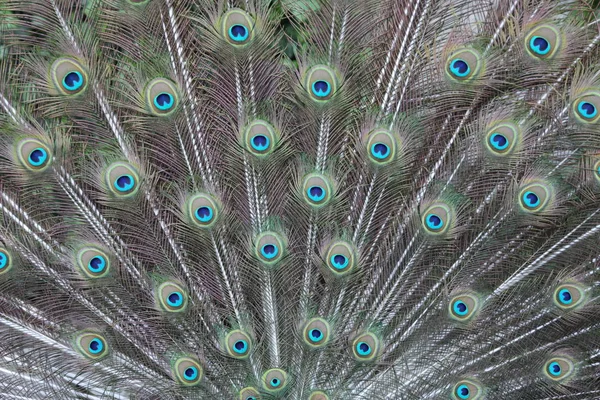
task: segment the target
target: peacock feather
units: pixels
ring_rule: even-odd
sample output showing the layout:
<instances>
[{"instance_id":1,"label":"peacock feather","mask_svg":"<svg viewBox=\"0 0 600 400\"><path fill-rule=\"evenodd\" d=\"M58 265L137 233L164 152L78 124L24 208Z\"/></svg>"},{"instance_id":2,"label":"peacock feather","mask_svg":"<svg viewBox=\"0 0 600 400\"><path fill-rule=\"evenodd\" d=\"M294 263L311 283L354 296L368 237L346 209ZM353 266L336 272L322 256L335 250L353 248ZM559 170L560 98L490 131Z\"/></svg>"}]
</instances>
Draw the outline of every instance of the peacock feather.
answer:
<instances>
[{"instance_id":1,"label":"peacock feather","mask_svg":"<svg viewBox=\"0 0 600 400\"><path fill-rule=\"evenodd\" d=\"M0 0L0 399L377 399L600 399L600 3L595 0Z\"/></svg>"}]
</instances>

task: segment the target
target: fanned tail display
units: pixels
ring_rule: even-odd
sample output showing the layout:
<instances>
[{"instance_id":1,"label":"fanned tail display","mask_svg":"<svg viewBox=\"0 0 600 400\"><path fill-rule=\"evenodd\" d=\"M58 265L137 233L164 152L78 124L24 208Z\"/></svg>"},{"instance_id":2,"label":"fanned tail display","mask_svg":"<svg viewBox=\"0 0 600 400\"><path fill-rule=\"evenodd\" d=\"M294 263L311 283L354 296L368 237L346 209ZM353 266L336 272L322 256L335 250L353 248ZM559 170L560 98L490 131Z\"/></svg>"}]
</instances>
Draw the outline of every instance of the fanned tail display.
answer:
<instances>
[{"instance_id":1,"label":"fanned tail display","mask_svg":"<svg viewBox=\"0 0 600 400\"><path fill-rule=\"evenodd\" d=\"M0 399L332 399L600 399L600 3L596 0L81 0L1 0L0 5Z\"/></svg>"}]
</instances>

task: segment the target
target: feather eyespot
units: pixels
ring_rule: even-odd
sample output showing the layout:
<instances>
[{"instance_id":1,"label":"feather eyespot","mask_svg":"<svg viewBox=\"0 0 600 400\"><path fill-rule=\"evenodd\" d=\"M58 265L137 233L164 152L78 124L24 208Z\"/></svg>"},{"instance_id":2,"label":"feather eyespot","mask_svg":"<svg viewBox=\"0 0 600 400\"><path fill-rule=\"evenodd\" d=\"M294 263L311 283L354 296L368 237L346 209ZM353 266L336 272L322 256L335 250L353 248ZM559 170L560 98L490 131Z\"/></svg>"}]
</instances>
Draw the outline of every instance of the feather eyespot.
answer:
<instances>
[{"instance_id":1,"label":"feather eyespot","mask_svg":"<svg viewBox=\"0 0 600 400\"><path fill-rule=\"evenodd\" d=\"M78 252L77 257L77 263L79 268L84 275L89 278L100 278L106 276L110 269L110 261L108 256L103 252L98 249L91 247L85 247Z\"/></svg>"},{"instance_id":2,"label":"feather eyespot","mask_svg":"<svg viewBox=\"0 0 600 400\"><path fill-rule=\"evenodd\" d=\"M472 318L479 309L479 302L477 298L470 295L466 294L452 298L449 304L449 313L452 318L458 321L464 322Z\"/></svg>"},{"instance_id":3,"label":"feather eyespot","mask_svg":"<svg viewBox=\"0 0 600 400\"><path fill-rule=\"evenodd\" d=\"M175 379L181 384L185 386L195 386L199 384L203 376L203 369L199 362L195 359L190 357L181 357L176 360L172 367L172 371Z\"/></svg>"},{"instance_id":4,"label":"feather eyespot","mask_svg":"<svg viewBox=\"0 0 600 400\"><path fill-rule=\"evenodd\" d=\"M311 400L329 400L329 397L325 392L321 391L313 391L310 395L308 399Z\"/></svg>"},{"instance_id":5,"label":"feather eyespot","mask_svg":"<svg viewBox=\"0 0 600 400\"><path fill-rule=\"evenodd\" d=\"M476 78L481 74L483 63L481 54L477 51L465 48L457 51L451 54L447 61L446 75L453 81L462 82L468 81Z\"/></svg>"},{"instance_id":6,"label":"feather eyespot","mask_svg":"<svg viewBox=\"0 0 600 400\"><path fill-rule=\"evenodd\" d=\"M579 122L586 124L593 124L600 121L600 115L599 111L600 107L600 92L592 91L585 92L574 100L572 106L572 110L575 117Z\"/></svg>"},{"instance_id":7,"label":"feather eyespot","mask_svg":"<svg viewBox=\"0 0 600 400\"><path fill-rule=\"evenodd\" d=\"M165 282L158 287L156 293L156 298L161 309L167 312L174 313L184 311L187 305L188 296L186 292L179 284L172 282Z\"/></svg>"},{"instance_id":8,"label":"feather eyespot","mask_svg":"<svg viewBox=\"0 0 600 400\"><path fill-rule=\"evenodd\" d=\"M79 62L73 58L63 57L54 61L50 68L50 78L54 91L60 94L67 95L74 95L83 92L87 86L87 73Z\"/></svg>"},{"instance_id":9,"label":"feather eyespot","mask_svg":"<svg viewBox=\"0 0 600 400\"><path fill-rule=\"evenodd\" d=\"M267 122L262 120L253 120L244 131L244 141L246 149L255 156L260 157L264 157L272 152L277 144L279 137L273 126Z\"/></svg>"},{"instance_id":10,"label":"feather eyespot","mask_svg":"<svg viewBox=\"0 0 600 400\"><path fill-rule=\"evenodd\" d=\"M229 333L225 338L226 346L227 353L234 358L243 359L247 358L250 354L252 346L252 342L248 334L240 330L234 330Z\"/></svg>"},{"instance_id":11,"label":"feather eyespot","mask_svg":"<svg viewBox=\"0 0 600 400\"><path fill-rule=\"evenodd\" d=\"M340 276L348 274L349 272L353 270L356 264L356 257L354 249L350 243L342 241L337 241L330 244L325 255L325 259L328 270L336 276Z\"/></svg>"},{"instance_id":12,"label":"feather eyespot","mask_svg":"<svg viewBox=\"0 0 600 400\"><path fill-rule=\"evenodd\" d=\"M285 248L285 241L283 237L277 233L271 231L267 231L259 235L256 240L255 251L257 258L265 264L270 265L277 263L283 256Z\"/></svg>"},{"instance_id":13,"label":"feather eyespot","mask_svg":"<svg viewBox=\"0 0 600 400\"><path fill-rule=\"evenodd\" d=\"M104 337L99 334L90 332L83 332L78 335L75 340L75 347L81 354L90 359L98 360L104 357L108 354L108 350L107 343Z\"/></svg>"},{"instance_id":14,"label":"feather eyespot","mask_svg":"<svg viewBox=\"0 0 600 400\"><path fill-rule=\"evenodd\" d=\"M252 387L244 387L239 393L239 395L238 400L260 400L261 398L259 391L256 388Z\"/></svg>"},{"instance_id":15,"label":"feather eyespot","mask_svg":"<svg viewBox=\"0 0 600 400\"><path fill-rule=\"evenodd\" d=\"M575 284L563 284L556 288L554 292L554 303L560 308L565 310L572 309L582 304L585 298L583 288L582 288Z\"/></svg>"},{"instance_id":16,"label":"feather eyespot","mask_svg":"<svg viewBox=\"0 0 600 400\"><path fill-rule=\"evenodd\" d=\"M554 56L562 45L562 40L560 31L552 25L541 25L532 29L525 37L525 46L528 53L531 56L538 59L548 59Z\"/></svg>"},{"instance_id":17,"label":"feather eyespot","mask_svg":"<svg viewBox=\"0 0 600 400\"><path fill-rule=\"evenodd\" d=\"M17 156L22 165L30 171L41 171L45 169L50 165L51 157L51 153L48 147L41 142L35 139L24 139L17 144Z\"/></svg>"},{"instance_id":18,"label":"feather eyespot","mask_svg":"<svg viewBox=\"0 0 600 400\"><path fill-rule=\"evenodd\" d=\"M128 197L132 196L137 192L139 184L139 177L136 171L130 164L123 162L116 162L107 167L106 175L107 185L112 193L119 197Z\"/></svg>"},{"instance_id":19,"label":"feather eyespot","mask_svg":"<svg viewBox=\"0 0 600 400\"><path fill-rule=\"evenodd\" d=\"M600 160L598 160L594 165L593 169L594 171L594 175L597 180L600 181Z\"/></svg>"},{"instance_id":20,"label":"feather eyespot","mask_svg":"<svg viewBox=\"0 0 600 400\"><path fill-rule=\"evenodd\" d=\"M396 141L393 135L387 129L377 129L369 133L367 141L367 148L370 161L377 165L384 165L388 164L394 160L396 155L397 147Z\"/></svg>"},{"instance_id":21,"label":"feather eyespot","mask_svg":"<svg viewBox=\"0 0 600 400\"><path fill-rule=\"evenodd\" d=\"M352 353L354 357L357 361L364 362L368 362L372 361L379 355L380 349L381 344L379 338L374 334L370 332L366 332L356 337L352 342Z\"/></svg>"},{"instance_id":22,"label":"feather eyespot","mask_svg":"<svg viewBox=\"0 0 600 400\"><path fill-rule=\"evenodd\" d=\"M511 123L501 123L488 130L485 141L486 148L490 151L490 153L496 156L505 156L511 154L515 148L520 136L520 131L518 127Z\"/></svg>"},{"instance_id":23,"label":"feather eyespot","mask_svg":"<svg viewBox=\"0 0 600 400\"><path fill-rule=\"evenodd\" d=\"M303 195L306 202L313 207L322 207L329 203L332 197L332 186L327 178L323 175L316 173L306 175L303 181Z\"/></svg>"},{"instance_id":24,"label":"feather eyespot","mask_svg":"<svg viewBox=\"0 0 600 400\"><path fill-rule=\"evenodd\" d=\"M427 233L436 235L444 233L449 229L450 223L451 213L449 207L444 204L440 203L431 206L423 213L422 223Z\"/></svg>"},{"instance_id":25,"label":"feather eyespot","mask_svg":"<svg viewBox=\"0 0 600 400\"><path fill-rule=\"evenodd\" d=\"M567 378L572 374L574 370L574 366L573 362L569 359L565 357L553 357L546 362L544 368L544 372L546 376L550 379L554 381L561 381Z\"/></svg>"},{"instance_id":26,"label":"feather eyespot","mask_svg":"<svg viewBox=\"0 0 600 400\"><path fill-rule=\"evenodd\" d=\"M543 211L546 208L550 201L551 195L551 190L545 183L533 183L525 186L520 190L519 197L519 202L523 211L534 213Z\"/></svg>"},{"instance_id":27,"label":"feather eyespot","mask_svg":"<svg viewBox=\"0 0 600 400\"><path fill-rule=\"evenodd\" d=\"M0 275L4 274L10 270L12 266L12 262L10 253L4 248L0 247Z\"/></svg>"},{"instance_id":28,"label":"feather eyespot","mask_svg":"<svg viewBox=\"0 0 600 400\"><path fill-rule=\"evenodd\" d=\"M263 387L267 392L272 393L279 393L285 389L287 385L288 378L287 374L284 370L275 368L266 371L262 376L262 381Z\"/></svg>"},{"instance_id":29,"label":"feather eyespot","mask_svg":"<svg viewBox=\"0 0 600 400\"><path fill-rule=\"evenodd\" d=\"M216 223L220 215L220 210L216 201L210 195L203 193L199 193L189 198L187 202L187 207L189 218L193 224L201 228L210 228Z\"/></svg>"},{"instance_id":30,"label":"feather eyespot","mask_svg":"<svg viewBox=\"0 0 600 400\"><path fill-rule=\"evenodd\" d=\"M156 78L148 83L145 90L145 100L148 111L152 114L158 116L166 116L175 111L179 102L179 96L175 84L166 79L160 78Z\"/></svg>"},{"instance_id":31,"label":"feather eyespot","mask_svg":"<svg viewBox=\"0 0 600 400\"><path fill-rule=\"evenodd\" d=\"M325 65L316 65L310 69L306 74L305 81L305 86L311 98L316 101L321 102L331 99L337 90L337 84L338 86L336 75L334 71Z\"/></svg>"},{"instance_id":32,"label":"feather eyespot","mask_svg":"<svg viewBox=\"0 0 600 400\"><path fill-rule=\"evenodd\" d=\"M321 318L313 318L306 323L303 330L303 335L304 343L311 348L320 348L324 346L328 343L330 339L331 329L329 323L325 320Z\"/></svg>"},{"instance_id":33,"label":"feather eyespot","mask_svg":"<svg viewBox=\"0 0 600 400\"><path fill-rule=\"evenodd\" d=\"M461 380L455 384L452 391L452 395L453 399L458 400L475 400L480 398L483 392L481 386L477 383L473 381L469 380Z\"/></svg>"},{"instance_id":34,"label":"feather eyespot","mask_svg":"<svg viewBox=\"0 0 600 400\"><path fill-rule=\"evenodd\" d=\"M222 18L222 34L227 42L235 46L242 46L248 44L252 39L254 35L253 30L254 26L254 22L250 15L243 10L235 8L228 11Z\"/></svg>"}]
</instances>

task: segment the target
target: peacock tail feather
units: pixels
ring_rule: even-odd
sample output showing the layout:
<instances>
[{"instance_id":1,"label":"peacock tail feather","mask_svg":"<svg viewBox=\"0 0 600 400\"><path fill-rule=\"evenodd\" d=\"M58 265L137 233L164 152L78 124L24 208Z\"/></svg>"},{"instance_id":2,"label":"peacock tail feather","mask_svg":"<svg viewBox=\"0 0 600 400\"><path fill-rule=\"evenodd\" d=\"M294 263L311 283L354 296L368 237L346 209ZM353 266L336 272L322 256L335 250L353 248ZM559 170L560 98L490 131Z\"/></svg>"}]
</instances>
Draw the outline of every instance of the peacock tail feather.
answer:
<instances>
[{"instance_id":1,"label":"peacock tail feather","mask_svg":"<svg viewBox=\"0 0 600 400\"><path fill-rule=\"evenodd\" d=\"M600 399L600 3L596 0L80 0L0 0L0 399L314 399Z\"/></svg>"}]
</instances>

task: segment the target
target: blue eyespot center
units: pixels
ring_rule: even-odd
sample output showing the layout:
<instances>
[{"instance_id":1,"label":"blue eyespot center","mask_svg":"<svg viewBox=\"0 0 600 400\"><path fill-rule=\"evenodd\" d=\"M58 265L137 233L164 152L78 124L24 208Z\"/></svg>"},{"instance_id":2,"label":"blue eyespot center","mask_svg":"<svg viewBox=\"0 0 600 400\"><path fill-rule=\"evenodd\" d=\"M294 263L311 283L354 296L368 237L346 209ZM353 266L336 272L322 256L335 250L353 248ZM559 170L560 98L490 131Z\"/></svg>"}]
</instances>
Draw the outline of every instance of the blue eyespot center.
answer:
<instances>
[{"instance_id":1,"label":"blue eyespot center","mask_svg":"<svg viewBox=\"0 0 600 400\"><path fill-rule=\"evenodd\" d=\"M63 85L66 89L70 91L74 91L80 88L83 84L83 78L81 74L77 71L71 71L64 76L63 81Z\"/></svg>"},{"instance_id":2,"label":"blue eyespot center","mask_svg":"<svg viewBox=\"0 0 600 400\"><path fill-rule=\"evenodd\" d=\"M325 196L325 191L322 187L318 186L311 186L307 191L307 193L310 199L317 202L323 200Z\"/></svg>"},{"instance_id":3,"label":"blue eyespot center","mask_svg":"<svg viewBox=\"0 0 600 400\"><path fill-rule=\"evenodd\" d=\"M341 254L334 254L331 258L331 263L334 268L339 270L343 269L347 267L349 263L349 259L345 256Z\"/></svg>"},{"instance_id":4,"label":"blue eyespot center","mask_svg":"<svg viewBox=\"0 0 600 400\"><path fill-rule=\"evenodd\" d=\"M209 222L213 217L213 212L211 207L207 206L200 206L196 211L196 218L201 222Z\"/></svg>"},{"instance_id":5,"label":"blue eyespot center","mask_svg":"<svg viewBox=\"0 0 600 400\"><path fill-rule=\"evenodd\" d=\"M30 152L29 157L29 163L34 166L39 166L43 165L46 161L48 157L47 153L44 149L40 147L41 148L37 148Z\"/></svg>"},{"instance_id":6,"label":"blue eyespot center","mask_svg":"<svg viewBox=\"0 0 600 400\"><path fill-rule=\"evenodd\" d=\"M534 193L530 191L524 192L523 199L527 207L533 208L539 205L540 201L539 196Z\"/></svg>"},{"instance_id":7,"label":"blue eyespot center","mask_svg":"<svg viewBox=\"0 0 600 400\"><path fill-rule=\"evenodd\" d=\"M189 381L195 380L198 375L198 371L196 367L189 367L184 370L184 378Z\"/></svg>"},{"instance_id":8,"label":"blue eyespot center","mask_svg":"<svg viewBox=\"0 0 600 400\"><path fill-rule=\"evenodd\" d=\"M229 37L233 40L237 42L242 42L246 40L247 40L249 34L248 29L244 26L240 24L235 24L229 28Z\"/></svg>"},{"instance_id":9,"label":"blue eyespot center","mask_svg":"<svg viewBox=\"0 0 600 400\"><path fill-rule=\"evenodd\" d=\"M95 256L89 261L88 266L88 268L91 272L96 273L102 272L105 268L106 264L106 260L101 256Z\"/></svg>"},{"instance_id":10,"label":"blue eyespot center","mask_svg":"<svg viewBox=\"0 0 600 400\"><path fill-rule=\"evenodd\" d=\"M127 175L122 175L118 177L115 181L115 187L118 191L122 192L126 192L132 190L135 184L135 181L132 175L126 174Z\"/></svg>"},{"instance_id":11,"label":"blue eyespot center","mask_svg":"<svg viewBox=\"0 0 600 400\"><path fill-rule=\"evenodd\" d=\"M499 133L495 133L490 136L490 143L494 148L498 150L502 150L506 149L509 145L509 142L507 138L503 135Z\"/></svg>"},{"instance_id":12,"label":"blue eyespot center","mask_svg":"<svg viewBox=\"0 0 600 400\"><path fill-rule=\"evenodd\" d=\"M468 399L470 396L470 391L468 387L468 386L463 384L458 387L456 391L457 395L462 399Z\"/></svg>"},{"instance_id":13,"label":"blue eyespot center","mask_svg":"<svg viewBox=\"0 0 600 400\"><path fill-rule=\"evenodd\" d=\"M553 362L549 364L548 369L549 373L554 376L559 376L561 373L561 367L558 362Z\"/></svg>"},{"instance_id":14,"label":"blue eyespot center","mask_svg":"<svg viewBox=\"0 0 600 400\"><path fill-rule=\"evenodd\" d=\"M598 112L596 108L592 103L585 101L580 101L578 105L578 110L580 114L584 117L589 119L594 118L597 114Z\"/></svg>"},{"instance_id":15,"label":"blue eyespot center","mask_svg":"<svg viewBox=\"0 0 600 400\"><path fill-rule=\"evenodd\" d=\"M366 356L370 354L372 350L371 349L371 348L367 343L363 342L359 342L356 346L357 351L359 355L364 356Z\"/></svg>"},{"instance_id":16,"label":"blue eyespot center","mask_svg":"<svg viewBox=\"0 0 600 400\"><path fill-rule=\"evenodd\" d=\"M311 341L316 342L320 341L323 337L323 332L322 334L321 330L315 328L315 329L310 330L309 335L309 339L310 337Z\"/></svg>"},{"instance_id":17,"label":"blue eyespot center","mask_svg":"<svg viewBox=\"0 0 600 400\"><path fill-rule=\"evenodd\" d=\"M270 141L268 137L264 135L255 135L252 139L251 143L253 148L258 151L264 151L269 148Z\"/></svg>"},{"instance_id":18,"label":"blue eyespot center","mask_svg":"<svg viewBox=\"0 0 600 400\"><path fill-rule=\"evenodd\" d=\"M261 253L264 257L268 259L272 259L276 257L278 253L278 248L276 245L272 244L264 244L261 249Z\"/></svg>"},{"instance_id":19,"label":"blue eyespot center","mask_svg":"<svg viewBox=\"0 0 600 400\"><path fill-rule=\"evenodd\" d=\"M102 351L104 346L101 340L97 338L93 338L90 342L88 347L90 352L93 354L97 354L101 352Z\"/></svg>"},{"instance_id":20,"label":"blue eyespot center","mask_svg":"<svg viewBox=\"0 0 600 400\"><path fill-rule=\"evenodd\" d=\"M443 221L438 215L434 214L430 214L426 217L426 221L427 225L430 229L437 230L441 229L443 226Z\"/></svg>"},{"instance_id":21,"label":"blue eyespot center","mask_svg":"<svg viewBox=\"0 0 600 400\"><path fill-rule=\"evenodd\" d=\"M379 143L372 144L371 151L372 156L378 159L383 160L387 158L390 154L390 148L386 144L377 142Z\"/></svg>"},{"instance_id":22,"label":"blue eyespot center","mask_svg":"<svg viewBox=\"0 0 600 400\"><path fill-rule=\"evenodd\" d=\"M2 269L6 267L8 263L8 259L7 255L3 252L0 252L0 269Z\"/></svg>"},{"instance_id":23,"label":"blue eyespot center","mask_svg":"<svg viewBox=\"0 0 600 400\"><path fill-rule=\"evenodd\" d=\"M573 301L571 292L567 289L561 289L559 292L559 301L563 304L567 305L571 303Z\"/></svg>"},{"instance_id":24,"label":"blue eyespot center","mask_svg":"<svg viewBox=\"0 0 600 400\"><path fill-rule=\"evenodd\" d=\"M233 350L237 353L242 354L246 352L248 348L247 342L243 340L239 340L234 343Z\"/></svg>"},{"instance_id":25,"label":"blue eyespot center","mask_svg":"<svg viewBox=\"0 0 600 400\"><path fill-rule=\"evenodd\" d=\"M173 106L174 102L174 98L171 94L164 92L163 92L154 97L154 104L159 110L164 111L168 110Z\"/></svg>"},{"instance_id":26,"label":"blue eyespot center","mask_svg":"<svg viewBox=\"0 0 600 400\"><path fill-rule=\"evenodd\" d=\"M331 91L331 86L328 82L321 80L316 80L312 85L312 91L315 96L320 97L325 97L329 95Z\"/></svg>"},{"instance_id":27,"label":"blue eyespot center","mask_svg":"<svg viewBox=\"0 0 600 400\"><path fill-rule=\"evenodd\" d=\"M178 307L182 305L183 303L183 297L182 293L178 292L171 292L167 297L167 302L169 306L174 307Z\"/></svg>"},{"instance_id":28,"label":"blue eyespot center","mask_svg":"<svg viewBox=\"0 0 600 400\"><path fill-rule=\"evenodd\" d=\"M452 61L450 65L450 69L453 74L459 77L463 77L467 76L470 72L470 68L467 62L461 59L456 58Z\"/></svg>"},{"instance_id":29,"label":"blue eyespot center","mask_svg":"<svg viewBox=\"0 0 600 400\"><path fill-rule=\"evenodd\" d=\"M533 36L530 40L530 47L532 51L540 55L544 55L551 51L551 46L549 42L545 38L538 36Z\"/></svg>"},{"instance_id":30,"label":"blue eyespot center","mask_svg":"<svg viewBox=\"0 0 600 400\"><path fill-rule=\"evenodd\" d=\"M276 378L272 378L270 382L272 387L278 387L281 383L281 381L280 380Z\"/></svg>"},{"instance_id":31,"label":"blue eyespot center","mask_svg":"<svg viewBox=\"0 0 600 400\"><path fill-rule=\"evenodd\" d=\"M453 309L456 314L462 316L466 315L468 312L468 307L463 301L459 300L458 300L454 302Z\"/></svg>"}]
</instances>

